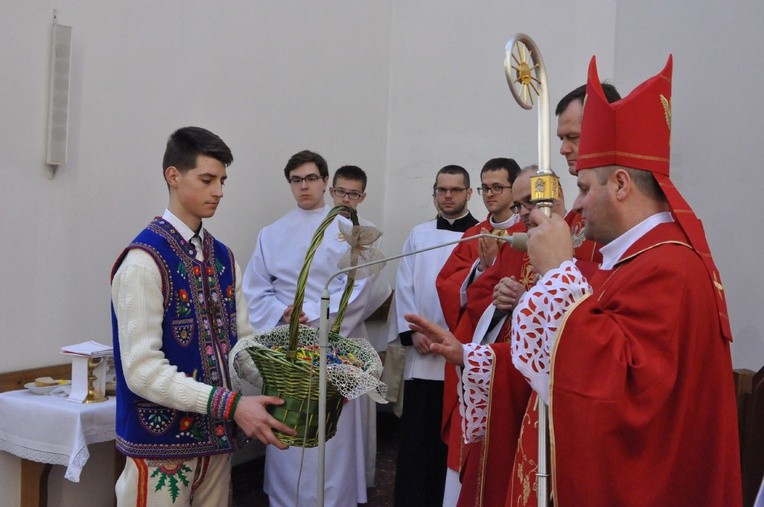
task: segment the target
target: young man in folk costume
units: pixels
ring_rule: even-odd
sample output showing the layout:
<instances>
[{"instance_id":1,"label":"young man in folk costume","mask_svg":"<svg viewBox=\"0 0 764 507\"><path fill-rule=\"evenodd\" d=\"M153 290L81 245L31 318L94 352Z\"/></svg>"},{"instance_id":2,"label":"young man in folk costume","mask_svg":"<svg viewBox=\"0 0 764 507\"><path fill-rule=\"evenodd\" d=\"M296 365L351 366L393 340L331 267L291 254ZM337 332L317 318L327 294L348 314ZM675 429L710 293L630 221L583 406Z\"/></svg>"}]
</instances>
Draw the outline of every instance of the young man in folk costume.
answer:
<instances>
[{"instance_id":1,"label":"young man in folk costume","mask_svg":"<svg viewBox=\"0 0 764 507\"><path fill-rule=\"evenodd\" d=\"M271 430L294 432L267 414L266 405L284 403L276 397L244 396L231 390L227 356L237 339L254 335L247 317L247 308L241 290L241 272L232 252L202 227L202 220L213 216L223 196L226 168L234 160L229 149L217 135L198 127L184 127L173 133L168 141L163 164L164 177L169 189L169 204L162 217L155 218L121 254L112 271L112 312L117 389L117 448L128 457L115 487L118 505L225 505L229 502L230 454L240 445L240 430L264 443L284 447Z\"/></svg>"}]
</instances>

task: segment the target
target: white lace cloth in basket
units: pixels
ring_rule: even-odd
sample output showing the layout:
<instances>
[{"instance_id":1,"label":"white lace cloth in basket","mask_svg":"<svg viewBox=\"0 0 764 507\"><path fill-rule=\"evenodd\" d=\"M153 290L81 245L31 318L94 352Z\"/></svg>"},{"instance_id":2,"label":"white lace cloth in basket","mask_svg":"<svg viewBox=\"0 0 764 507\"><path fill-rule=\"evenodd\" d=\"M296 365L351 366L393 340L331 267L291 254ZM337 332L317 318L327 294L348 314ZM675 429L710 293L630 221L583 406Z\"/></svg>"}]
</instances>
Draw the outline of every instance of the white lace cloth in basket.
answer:
<instances>
[{"instance_id":1,"label":"white lace cloth in basket","mask_svg":"<svg viewBox=\"0 0 764 507\"><path fill-rule=\"evenodd\" d=\"M327 380L346 398L353 399L367 393L376 403L388 403L385 398L387 386L379 380L382 370L382 364L378 353L366 339L344 338L339 346L343 352L350 352L364 367L360 367L346 364L327 364ZM253 347L269 347L277 345L287 345L289 326L284 325L250 339L239 340L232 350L229 356L231 377L233 388L248 394L259 391L262 387L262 378L255 364L246 349ZM318 330L300 325L300 345L318 345Z\"/></svg>"},{"instance_id":2,"label":"white lace cloth in basket","mask_svg":"<svg viewBox=\"0 0 764 507\"><path fill-rule=\"evenodd\" d=\"M73 482L79 482L80 473L90 456L87 445L95 443L115 440L116 402L114 396L104 402L87 404L75 403L61 397L34 394L29 391L11 391L0 394L0 449L27 460L66 466L65 478Z\"/></svg>"}]
</instances>

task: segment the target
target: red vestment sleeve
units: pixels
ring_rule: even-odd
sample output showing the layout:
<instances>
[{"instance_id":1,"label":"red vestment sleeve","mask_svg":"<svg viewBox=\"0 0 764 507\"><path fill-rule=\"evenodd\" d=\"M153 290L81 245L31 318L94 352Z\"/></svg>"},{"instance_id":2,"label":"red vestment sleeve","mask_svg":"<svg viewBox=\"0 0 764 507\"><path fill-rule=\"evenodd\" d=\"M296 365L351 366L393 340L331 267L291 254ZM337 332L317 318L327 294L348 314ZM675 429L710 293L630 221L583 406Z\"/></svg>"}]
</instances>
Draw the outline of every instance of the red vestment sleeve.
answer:
<instances>
[{"instance_id":1,"label":"red vestment sleeve","mask_svg":"<svg viewBox=\"0 0 764 507\"><path fill-rule=\"evenodd\" d=\"M478 256L478 239L457 243L436 279L436 286L443 311L449 329L453 332L456 328L461 312L461 288ZM490 229L489 221L483 221L466 230L462 238L473 236L480 233L482 228Z\"/></svg>"}]
</instances>

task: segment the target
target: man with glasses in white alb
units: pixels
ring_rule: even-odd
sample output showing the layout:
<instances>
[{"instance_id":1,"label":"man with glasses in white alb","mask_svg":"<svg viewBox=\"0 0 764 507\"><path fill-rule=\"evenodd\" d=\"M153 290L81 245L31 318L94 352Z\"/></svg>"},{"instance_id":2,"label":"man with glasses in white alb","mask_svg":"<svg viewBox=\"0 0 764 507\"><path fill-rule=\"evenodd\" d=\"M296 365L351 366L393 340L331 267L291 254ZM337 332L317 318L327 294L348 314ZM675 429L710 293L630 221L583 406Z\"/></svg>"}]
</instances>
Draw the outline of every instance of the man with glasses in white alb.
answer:
<instances>
[{"instance_id":1,"label":"man with glasses in white alb","mask_svg":"<svg viewBox=\"0 0 764 507\"><path fill-rule=\"evenodd\" d=\"M305 150L292 156L283 170L297 207L260 231L253 254L244 272L243 291L247 299L251 323L255 330L263 332L290 322L298 276L305 260L305 255L314 233L332 208L323 201L329 178L327 162L319 153ZM335 436L327 441L326 452L325 501L327 505L350 506L367 502L366 485L364 430L366 419L360 397L344 404ZM317 504L317 448L292 447L278 452L266 451L264 486L271 507ZM338 222L351 223L343 217L337 217L326 229L323 240L316 251L305 286L304 300L300 316L300 323L318 327L321 294L327 281L337 270L338 259L349 249L347 243L341 238ZM363 336L362 325L368 314L366 307L372 285L366 280L356 280L340 332L345 337ZM339 275L329 284L330 300L329 322L333 322L346 281L345 275ZM299 474L299 500L296 494Z\"/></svg>"},{"instance_id":2,"label":"man with glasses in white alb","mask_svg":"<svg viewBox=\"0 0 764 507\"><path fill-rule=\"evenodd\" d=\"M414 313L422 314L442 326L447 326L435 286L437 276L455 246L451 245L402 258L398 268L395 294L397 337L406 349L404 372L404 391L400 438L395 483L395 506L441 505L445 485L447 448L440 435L445 361L440 357L430 353L430 342L424 335L410 331L408 323L403 318L403 314ZM403 254L461 238L464 232L478 222L469 212L467 205L472 193L469 174L462 166L450 165L442 168L437 174L432 195L439 214L435 219L415 226L404 244Z\"/></svg>"},{"instance_id":3,"label":"man with glasses in white alb","mask_svg":"<svg viewBox=\"0 0 764 507\"><path fill-rule=\"evenodd\" d=\"M333 200L334 206L345 205L358 210L358 205L363 202L366 196L367 176L364 170L354 165L345 165L340 167L334 172L329 192ZM366 453L366 479L368 487L373 487L376 468L376 451L377 447L376 430L376 402L367 396L363 396L362 409L366 411L364 416L367 423L365 427ZM372 286L368 292L368 299L364 305L367 318L383 305L391 295L392 291L387 275L384 270L370 277L369 282ZM382 329L368 328L362 323L359 337L367 338L372 345L378 350L386 350L387 328ZM377 227L373 223L358 215L359 225ZM374 247L381 248L381 238L374 243Z\"/></svg>"}]
</instances>

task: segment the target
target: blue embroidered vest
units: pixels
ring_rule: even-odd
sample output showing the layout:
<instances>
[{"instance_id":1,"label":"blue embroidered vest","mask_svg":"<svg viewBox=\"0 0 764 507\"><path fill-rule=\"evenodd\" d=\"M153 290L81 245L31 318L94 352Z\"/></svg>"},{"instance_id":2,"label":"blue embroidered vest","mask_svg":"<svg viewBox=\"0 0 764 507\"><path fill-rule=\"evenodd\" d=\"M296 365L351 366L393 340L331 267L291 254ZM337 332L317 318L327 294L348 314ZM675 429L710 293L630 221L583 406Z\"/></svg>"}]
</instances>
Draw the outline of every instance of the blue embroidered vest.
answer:
<instances>
[{"instance_id":1,"label":"blue embroidered vest","mask_svg":"<svg viewBox=\"0 0 764 507\"><path fill-rule=\"evenodd\" d=\"M163 338L162 351L170 364L176 366L178 371L207 384L228 389L230 385L228 370L228 354L237 339L234 259L231 251L205 231L203 249L206 259L202 262L195 260L193 246L184 240L176 229L162 218L155 218L118 257L112 272L112 279L130 249L138 248L153 256L161 274L164 299ZM126 456L151 459L183 459L232 451L239 445L236 423L213 419L210 415L174 410L144 399L131 392L124 379L119 343L117 318L112 304L113 343L117 382L116 446Z\"/></svg>"}]
</instances>

